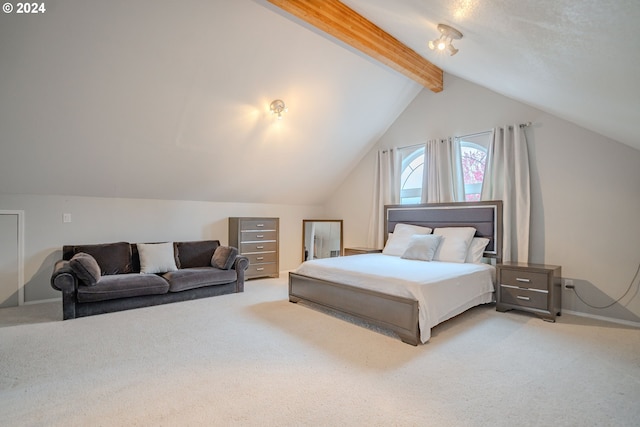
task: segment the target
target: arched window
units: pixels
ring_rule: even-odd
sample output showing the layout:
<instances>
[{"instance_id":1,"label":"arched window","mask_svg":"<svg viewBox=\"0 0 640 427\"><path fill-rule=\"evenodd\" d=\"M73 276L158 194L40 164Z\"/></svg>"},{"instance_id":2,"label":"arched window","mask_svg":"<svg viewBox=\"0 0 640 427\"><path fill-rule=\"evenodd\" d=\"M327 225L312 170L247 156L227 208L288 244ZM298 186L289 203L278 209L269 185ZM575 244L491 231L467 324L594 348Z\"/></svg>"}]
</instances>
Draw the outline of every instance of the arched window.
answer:
<instances>
[{"instance_id":1,"label":"arched window","mask_svg":"<svg viewBox=\"0 0 640 427\"><path fill-rule=\"evenodd\" d=\"M421 148L408 150L402 153L402 168L400 190L400 204L416 204L421 202L424 166L424 147L419 147Z\"/></svg>"},{"instance_id":2,"label":"arched window","mask_svg":"<svg viewBox=\"0 0 640 427\"><path fill-rule=\"evenodd\" d=\"M464 187L464 201L480 201L486 164L487 152L492 132L484 132L466 137L462 137L458 139L459 158ZM422 197L425 151L424 147L401 149L402 167L400 189L400 204L415 204L421 202Z\"/></svg>"}]
</instances>

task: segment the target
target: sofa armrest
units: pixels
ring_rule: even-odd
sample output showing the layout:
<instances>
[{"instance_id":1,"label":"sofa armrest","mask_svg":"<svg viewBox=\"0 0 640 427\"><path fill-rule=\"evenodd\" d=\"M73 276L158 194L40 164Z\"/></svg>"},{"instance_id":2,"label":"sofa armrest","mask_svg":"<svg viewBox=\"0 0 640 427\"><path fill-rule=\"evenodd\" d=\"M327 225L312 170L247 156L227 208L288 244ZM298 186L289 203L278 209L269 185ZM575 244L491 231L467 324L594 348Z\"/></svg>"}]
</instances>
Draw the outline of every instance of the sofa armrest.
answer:
<instances>
[{"instance_id":1,"label":"sofa armrest","mask_svg":"<svg viewBox=\"0 0 640 427\"><path fill-rule=\"evenodd\" d=\"M76 295L79 281L69 265L69 261L61 260L54 265L54 270L51 277L51 285L53 288L62 292L63 306L63 320L76 318Z\"/></svg>"},{"instance_id":2,"label":"sofa armrest","mask_svg":"<svg viewBox=\"0 0 640 427\"><path fill-rule=\"evenodd\" d=\"M248 258L244 256L238 255L235 260L233 264L232 268L238 271L242 270L243 271L247 269L249 265L249 260Z\"/></svg>"},{"instance_id":3,"label":"sofa armrest","mask_svg":"<svg viewBox=\"0 0 640 427\"><path fill-rule=\"evenodd\" d=\"M237 274L237 285L236 292L244 292L244 279L245 271L249 265L249 259L244 256L238 255L235 260L231 269L235 269Z\"/></svg>"},{"instance_id":4,"label":"sofa armrest","mask_svg":"<svg viewBox=\"0 0 640 427\"><path fill-rule=\"evenodd\" d=\"M53 272L51 278L51 286L55 289L64 292L74 292L78 286L78 278L73 272L69 264L69 261L61 260L55 263Z\"/></svg>"}]
</instances>

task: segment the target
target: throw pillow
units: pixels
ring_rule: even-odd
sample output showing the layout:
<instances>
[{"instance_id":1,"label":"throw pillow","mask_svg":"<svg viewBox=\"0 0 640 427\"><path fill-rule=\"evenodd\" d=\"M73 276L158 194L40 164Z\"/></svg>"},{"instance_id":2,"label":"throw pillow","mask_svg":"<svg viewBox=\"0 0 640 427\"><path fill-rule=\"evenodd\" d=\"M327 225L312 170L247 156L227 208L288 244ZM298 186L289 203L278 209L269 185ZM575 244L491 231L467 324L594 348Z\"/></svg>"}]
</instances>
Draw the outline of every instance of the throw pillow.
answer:
<instances>
[{"instance_id":1,"label":"throw pillow","mask_svg":"<svg viewBox=\"0 0 640 427\"><path fill-rule=\"evenodd\" d=\"M142 244L138 242L137 246L140 260L140 269L141 273L149 274L156 273L164 273L178 270L176 264L174 254L174 246L172 242L165 243Z\"/></svg>"},{"instance_id":2,"label":"throw pillow","mask_svg":"<svg viewBox=\"0 0 640 427\"><path fill-rule=\"evenodd\" d=\"M227 246L218 246L215 250L213 255L211 259L211 266L221 269L225 270L229 270L233 265L237 256L238 252L235 247Z\"/></svg>"},{"instance_id":3,"label":"throw pillow","mask_svg":"<svg viewBox=\"0 0 640 427\"><path fill-rule=\"evenodd\" d=\"M466 258L468 249L475 234L476 229L472 227L446 227L442 228L437 228L434 230L434 234L441 235L443 239L436 252L434 259L436 261L455 262L464 263Z\"/></svg>"},{"instance_id":4,"label":"throw pillow","mask_svg":"<svg viewBox=\"0 0 640 427\"><path fill-rule=\"evenodd\" d=\"M69 262L69 266L79 279L88 286L93 286L97 284L101 277L101 270L95 258L87 253L79 252L72 257Z\"/></svg>"},{"instance_id":5,"label":"throw pillow","mask_svg":"<svg viewBox=\"0 0 640 427\"><path fill-rule=\"evenodd\" d=\"M406 250L403 254L401 258L406 259L429 261L431 262L442 238L442 236L430 234L428 235L413 235Z\"/></svg>"},{"instance_id":6,"label":"throw pillow","mask_svg":"<svg viewBox=\"0 0 640 427\"><path fill-rule=\"evenodd\" d=\"M430 234L432 230L431 228L400 223L396 225L393 233L389 233L389 237L386 243L382 253L386 255L399 256L399 257L403 255L407 248L410 240L412 236L418 234L423 235Z\"/></svg>"},{"instance_id":7,"label":"throw pillow","mask_svg":"<svg viewBox=\"0 0 640 427\"><path fill-rule=\"evenodd\" d=\"M474 237L469 247L465 263L481 263L484 251L490 240L487 238Z\"/></svg>"},{"instance_id":8,"label":"throw pillow","mask_svg":"<svg viewBox=\"0 0 640 427\"><path fill-rule=\"evenodd\" d=\"M178 268L184 268L205 267L210 266L211 259L215 250L220 244L219 240L208 240L204 241L198 241L176 242L175 244L177 255L177 264Z\"/></svg>"},{"instance_id":9,"label":"throw pillow","mask_svg":"<svg viewBox=\"0 0 640 427\"><path fill-rule=\"evenodd\" d=\"M71 246L72 253L68 260L74 255L81 252L91 255L96 261L100 267L102 275L109 275L130 273L134 271L132 259L131 245L127 242L118 242L114 243L86 245L77 245Z\"/></svg>"}]
</instances>

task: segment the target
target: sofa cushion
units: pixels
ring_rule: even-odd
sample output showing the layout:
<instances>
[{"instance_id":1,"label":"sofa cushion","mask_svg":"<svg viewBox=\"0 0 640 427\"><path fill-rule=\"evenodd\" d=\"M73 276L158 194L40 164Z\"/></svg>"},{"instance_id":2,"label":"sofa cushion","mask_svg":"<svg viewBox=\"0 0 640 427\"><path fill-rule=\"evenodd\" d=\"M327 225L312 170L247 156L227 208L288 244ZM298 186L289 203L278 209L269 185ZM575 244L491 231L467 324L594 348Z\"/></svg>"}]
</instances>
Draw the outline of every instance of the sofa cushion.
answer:
<instances>
[{"instance_id":1,"label":"sofa cushion","mask_svg":"<svg viewBox=\"0 0 640 427\"><path fill-rule=\"evenodd\" d=\"M213 256L210 262L212 267L213 267L225 270L229 270L233 265L238 253L237 249L235 247L227 246L219 246L214 252Z\"/></svg>"},{"instance_id":2,"label":"sofa cushion","mask_svg":"<svg viewBox=\"0 0 640 427\"><path fill-rule=\"evenodd\" d=\"M175 244L178 262L178 268L183 269L183 268L206 267L211 266L211 260L215 250L221 243L217 240L206 240L204 241L175 242Z\"/></svg>"},{"instance_id":3,"label":"sofa cushion","mask_svg":"<svg viewBox=\"0 0 640 427\"><path fill-rule=\"evenodd\" d=\"M134 273L123 274L104 276L101 279L95 286L88 286L82 285L78 286L77 297L79 302L83 303L88 302L92 302L146 295L163 294L167 292L169 288L169 283L160 276L151 274L147 275Z\"/></svg>"},{"instance_id":4,"label":"sofa cushion","mask_svg":"<svg viewBox=\"0 0 640 427\"><path fill-rule=\"evenodd\" d=\"M197 267L195 268L189 268L167 273L162 276L169 282L169 292L177 292L207 286L224 284L233 282L237 280L237 274L235 270L223 270L212 267Z\"/></svg>"},{"instance_id":5,"label":"sofa cushion","mask_svg":"<svg viewBox=\"0 0 640 427\"><path fill-rule=\"evenodd\" d=\"M137 246L140 262L140 272L145 274L164 273L177 270L174 254L174 246L172 242L168 242L166 243L152 243L148 244L138 243Z\"/></svg>"},{"instance_id":6,"label":"sofa cushion","mask_svg":"<svg viewBox=\"0 0 640 427\"><path fill-rule=\"evenodd\" d=\"M97 284L101 276L101 270L96 260L90 255L83 252L79 252L70 259L69 264L70 267L75 274L85 285L90 286Z\"/></svg>"},{"instance_id":7,"label":"sofa cushion","mask_svg":"<svg viewBox=\"0 0 640 427\"><path fill-rule=\"evenodd\" d=\"M71 246L71 255L68 259L78 253L83 252L92 256L97 262L101 270L102 275L124 274L133 272L132 267L132 261L131 248L129 242L119 242L115 243L86 245L77 245ZM65 247L65 252L70 252L66 250L70 247Z\"/></svg>"}]
</instances>

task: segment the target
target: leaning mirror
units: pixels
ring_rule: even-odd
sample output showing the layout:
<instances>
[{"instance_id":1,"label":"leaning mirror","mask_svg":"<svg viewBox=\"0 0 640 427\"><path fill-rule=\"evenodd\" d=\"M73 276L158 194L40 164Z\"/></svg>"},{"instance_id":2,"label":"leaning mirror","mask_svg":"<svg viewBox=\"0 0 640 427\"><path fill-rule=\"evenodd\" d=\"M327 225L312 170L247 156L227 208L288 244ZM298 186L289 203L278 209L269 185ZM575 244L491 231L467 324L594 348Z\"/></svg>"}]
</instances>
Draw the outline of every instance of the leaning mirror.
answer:
<instances>
[{"instance_id":1,"label":"leaning mirror","mask_svg":"<svg viewBox=\"0 0 640 427\"><path fill-rule=\"evenodd\" d=\"M303 248L302 257L303 261L315 259L334 257L341 256L343 252L343 220L303 220Z\"/></svg>"}]
</instances>

